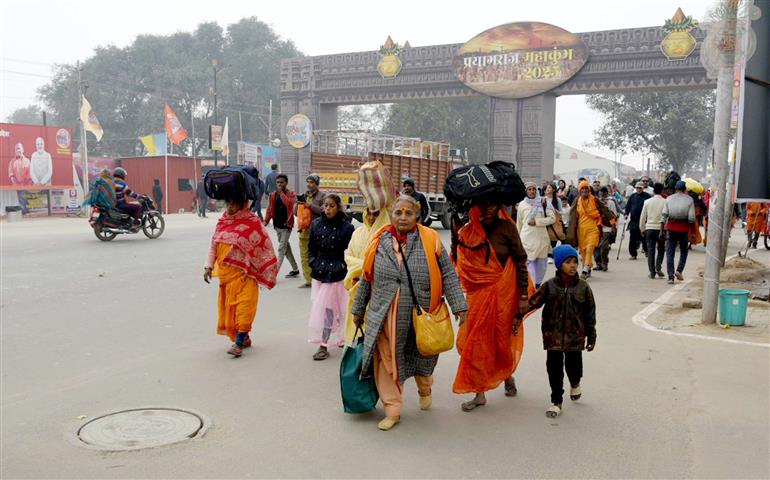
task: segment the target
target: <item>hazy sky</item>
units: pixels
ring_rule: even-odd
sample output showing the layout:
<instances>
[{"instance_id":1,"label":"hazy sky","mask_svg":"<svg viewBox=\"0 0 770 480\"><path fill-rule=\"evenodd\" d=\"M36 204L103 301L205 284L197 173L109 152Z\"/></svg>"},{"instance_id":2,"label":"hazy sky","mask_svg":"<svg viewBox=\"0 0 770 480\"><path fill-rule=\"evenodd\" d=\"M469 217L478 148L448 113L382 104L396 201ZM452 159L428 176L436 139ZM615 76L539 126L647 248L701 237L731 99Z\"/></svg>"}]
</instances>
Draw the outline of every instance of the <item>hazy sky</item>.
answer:
<instances>
[{"instance_id":1,"label":"hazy sky","mask_svg":"<svg viewBox=\"0 0 770 480\"><path fill-rule=\"evenodd\" d=\"M463 1L418 1L391 0L387 2L336 0L251 1L149 0L120 1L72 0L1 0L0 5L0 117L4 120L15 109L36 102L36 89L48 81L53 63L71 63L91 57L94 47L102 45L127 46L138 34L168 34L179 31L191 31L201 22L214 21L225 26L245 17L254 16L271 25L281 37L292 40L303 53L313 55L378 49L389 34L399 43L409 42L414 46L465 42L477 34L496 25L517 21L544 21L576 33L630 27L661 26L680 6L686 14L701 19L713 4L713 0L649 0L629 2L615 0ZM599 126L601 118L585 106L583 96L566 96L558 98L556 136L558 141L613 158L612 153L584 146L593 141L593 131ZM623 161L641 167L641 158L628 155Z\"/></svg>"}]
</instances>

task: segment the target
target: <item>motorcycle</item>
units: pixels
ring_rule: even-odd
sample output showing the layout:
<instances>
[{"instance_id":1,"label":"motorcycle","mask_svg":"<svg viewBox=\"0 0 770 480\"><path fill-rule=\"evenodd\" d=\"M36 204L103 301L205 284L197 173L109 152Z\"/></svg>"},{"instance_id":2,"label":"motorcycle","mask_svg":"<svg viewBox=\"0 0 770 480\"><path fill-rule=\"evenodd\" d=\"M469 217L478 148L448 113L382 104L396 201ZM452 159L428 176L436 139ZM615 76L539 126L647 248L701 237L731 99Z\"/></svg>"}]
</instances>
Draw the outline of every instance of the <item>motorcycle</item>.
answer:
<instances>
[{"instance_id":1,"label":"motorcycle","mask_svg":"<svg viewBox=\"0 0 770 480\"><path fill-rule=\"evenodd\" d=\"M115 208L106 210L95 206L89 218L89 223L98 239L105 242L111 241L119 234L134 234L142 230L147 238L155 239L161 236L165 228L165 222L161 213L157 211L152 199L144 195L137 197L142 208L141 224L133 225L133 218L128 214Z\"/></svg>"}]
</instances>

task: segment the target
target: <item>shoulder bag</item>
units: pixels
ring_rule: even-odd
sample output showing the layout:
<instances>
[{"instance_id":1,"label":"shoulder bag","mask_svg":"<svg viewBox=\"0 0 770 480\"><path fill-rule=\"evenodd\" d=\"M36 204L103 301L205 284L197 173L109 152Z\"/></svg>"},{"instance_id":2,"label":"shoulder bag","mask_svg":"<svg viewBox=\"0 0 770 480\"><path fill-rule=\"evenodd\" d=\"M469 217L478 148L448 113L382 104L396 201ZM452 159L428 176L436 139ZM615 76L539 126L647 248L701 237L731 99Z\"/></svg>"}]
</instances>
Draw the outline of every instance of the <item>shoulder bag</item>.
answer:
<instances>
[{"instance_id":1,"label":"shoulder bag","mask_svg":"<svg viewBox=\"0 0 770 480\"><path fill-rule=\"evenodd\" d=\"M548 225L547 230L549 237L550 241L564 241L566 237L560 213L554 210L555 220L554 224ZM546 207L546 203L543 203L543 210L544 216L547 216Z\"/></svg>"},{"instance_id":2,"label":"shoulder bag","mask_svg":"<svg viewBox=\"0 0 770 480\"><path fill-rule=\"evenodd\" d=\"M415 331L417 348L422 356L434 356L452 349L454 345L454 333L448 308L446 302L442 299L441 303L435 311L429 312L423 309L417 299L409 269L407 259L399 242L399 251L402 257L403 265L405 269L414 306L412 313L413 324Z\"/></svg>"}]
</instances>

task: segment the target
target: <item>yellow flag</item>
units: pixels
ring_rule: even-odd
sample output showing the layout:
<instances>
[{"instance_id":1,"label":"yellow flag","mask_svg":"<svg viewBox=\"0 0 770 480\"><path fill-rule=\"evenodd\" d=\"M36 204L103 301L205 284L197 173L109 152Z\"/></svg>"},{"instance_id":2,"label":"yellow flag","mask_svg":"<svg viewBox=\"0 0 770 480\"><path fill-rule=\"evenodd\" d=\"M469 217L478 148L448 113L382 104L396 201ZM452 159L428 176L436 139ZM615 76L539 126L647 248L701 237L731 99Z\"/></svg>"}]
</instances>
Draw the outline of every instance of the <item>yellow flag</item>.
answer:
<instances>
[{"instance_id":1,"label":"yellow flag","mask_svg":"<svg viewBox=\"0 0 770 480\"><path fill-rule=\"evenodd\" d=\"M91 105L83 95L82 101L82 105L80 113L80 117L84 130L93 133L97 141L100 141L103 135L103 130L94 112L91 110Z\"/></svg>"}]
</instances>

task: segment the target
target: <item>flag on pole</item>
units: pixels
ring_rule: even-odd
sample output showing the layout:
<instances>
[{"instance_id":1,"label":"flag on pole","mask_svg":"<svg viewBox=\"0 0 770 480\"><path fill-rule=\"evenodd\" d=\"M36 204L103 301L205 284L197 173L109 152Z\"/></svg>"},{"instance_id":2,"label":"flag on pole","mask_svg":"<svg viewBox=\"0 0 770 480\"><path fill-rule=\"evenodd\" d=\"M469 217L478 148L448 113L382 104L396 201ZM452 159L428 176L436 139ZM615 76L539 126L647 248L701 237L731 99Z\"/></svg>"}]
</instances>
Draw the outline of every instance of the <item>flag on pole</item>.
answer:
<instances>
[{"instance_id":1,"label":"flag on pole","mask_svg":"<svg viewBox=\"0 0 770 480\"><path fill-rule=\"evenodd\" d=\"M80 113L80 117L84 130L93 133L97 141L100 141L103 135L103 130L94 112L92 111L91 106L87 99L83 95L82 100L82 105Z\"/></svg>"},{"instance_id":2,"label":"flag on pole","mask_svg":"<svg viewBox=\"0 0 770 480\"><path fill-rule=\"evenodd\" d=\"M186 130L183 128L176 114L166 102L164 109L165 119L165 126L166 134L173 143L178 145L187 138Z\"/></svg>"},{"instance_id":3,"label":"flag on pole","mask_svg":"<svg viewBox=\"0 0 770 480\"><path fill-rule=\"evenodd\" d=\"M229 158L229 135L228 130L229 128L228 119L226 116L226 119L223 130L221 141L223 155Z\"/></svg>"},{"instance_id":4,"label":"flag on pole","mask_svg":"<svg viewBox=\"0 0 770 480\"><path fill-rule=\"evenodd\" d=\"M167 154L166 141L166 133L158 133L139 137L139 139L142 143L147 151L147 156L158 156Z\"/></svg>"}]
</instances>

